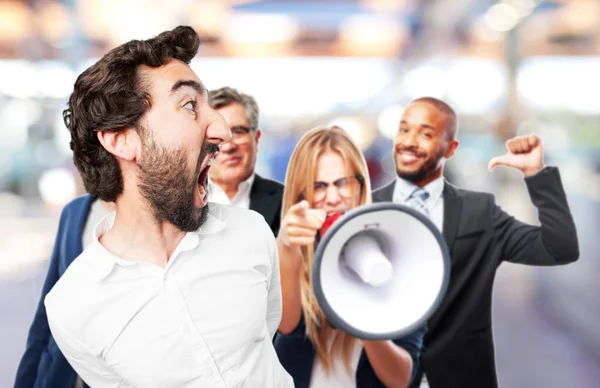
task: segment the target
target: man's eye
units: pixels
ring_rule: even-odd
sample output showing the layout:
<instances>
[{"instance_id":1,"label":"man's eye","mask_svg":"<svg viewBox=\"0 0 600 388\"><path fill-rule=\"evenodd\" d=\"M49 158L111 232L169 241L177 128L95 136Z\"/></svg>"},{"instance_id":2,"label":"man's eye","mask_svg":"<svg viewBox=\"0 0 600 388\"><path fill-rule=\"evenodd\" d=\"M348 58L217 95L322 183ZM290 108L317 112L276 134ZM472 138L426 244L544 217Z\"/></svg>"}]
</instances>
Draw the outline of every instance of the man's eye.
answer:
<instances>
[{"instance_id":1,"label":"man's eye","mask_svg":"<svg viewBox=\"0 0 600 388\"><path fill-rule=\"evenodd\" d=\"M195 101L188 101L183 107L186 109L190 110L195 111L196 104Z\"/></svg>"}]
</instances>

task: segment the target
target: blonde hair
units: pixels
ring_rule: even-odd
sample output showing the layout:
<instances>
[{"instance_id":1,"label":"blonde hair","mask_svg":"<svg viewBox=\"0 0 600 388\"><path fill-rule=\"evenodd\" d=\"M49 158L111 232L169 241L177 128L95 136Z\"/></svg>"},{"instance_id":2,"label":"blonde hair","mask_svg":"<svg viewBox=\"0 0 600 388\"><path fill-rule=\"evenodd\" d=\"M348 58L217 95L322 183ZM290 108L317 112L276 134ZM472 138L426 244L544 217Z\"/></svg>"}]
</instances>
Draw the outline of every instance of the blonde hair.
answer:
<instances>
[{"instance_id":1,"label":"blonde hair","mask_svg":"<svg viewBox=\"0 0 600 388\"><path fill-rule=\"evenodd\" d=\"M371 190L367 166L362 153L346 131L339 127L317 127L305 133L296 146L291 156L286 173L281 215L283 219L291 206L304 199L310 203L313 196L317 162L320 155L327 151L333 151L339 154L345 163L350 175L362 177L362 189L360 194L359 205L371 203ZM350 360L352 348L355 344L356 339L340 331L335 332L331 349L328 346L328 340L333 332L316 300L312 285L312 267L316 241L309 245L301 247L302 264L300 284L301 302L308 337L315 347L317 356L321 359L324 368L327 373L333 365L334 356L341 355L343 363L350 374Z\"/></svg>"}]
</instances>

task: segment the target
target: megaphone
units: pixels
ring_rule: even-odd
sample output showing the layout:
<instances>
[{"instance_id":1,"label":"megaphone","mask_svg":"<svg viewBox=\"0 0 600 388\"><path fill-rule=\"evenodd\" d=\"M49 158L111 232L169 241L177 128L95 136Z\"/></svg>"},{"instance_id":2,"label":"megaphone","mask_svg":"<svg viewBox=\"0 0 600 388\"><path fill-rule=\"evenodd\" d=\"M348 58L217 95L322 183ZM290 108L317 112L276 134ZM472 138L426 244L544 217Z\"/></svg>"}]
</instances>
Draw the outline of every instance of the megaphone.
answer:
<instances>
[{"instance_id":1,"label":"megaphone","mask_svg":"<svg viewBox=\"0 0 600 388\"><path fill-rule=\"evenodd\" d=\"M399 338L411 333L425 323L437 308L446 291L449 279L450 267L449 251L442 235L433 222L413 208L395 203L377 203L357 207L340 216L320 238L314 257L312 275L313 289L318 303L331 325L357 338L368 340L385 340Z\"/></svg>"}]
</instances>

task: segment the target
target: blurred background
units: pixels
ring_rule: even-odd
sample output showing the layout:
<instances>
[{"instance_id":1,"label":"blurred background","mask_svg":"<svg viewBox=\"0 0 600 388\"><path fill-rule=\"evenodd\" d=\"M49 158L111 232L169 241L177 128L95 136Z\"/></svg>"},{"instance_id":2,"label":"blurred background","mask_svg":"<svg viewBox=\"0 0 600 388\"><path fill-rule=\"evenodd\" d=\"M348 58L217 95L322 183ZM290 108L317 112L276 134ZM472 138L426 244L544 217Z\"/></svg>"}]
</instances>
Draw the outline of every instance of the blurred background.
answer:
<instances>
[{"instance_id":1,"label":"blurred background","mask_svg":"<svg viewBox=\"0 0 600 388\"><path fill-rule=\"evenodd\" d=\"M308 129L320 124L337 124L349 131L364 151L375 189L393 178L392 141L403 109L413 97L432 96L443 99L456 109L460 119L460 149L445 169L448 180L465 188L494 192L500 205L521 220L537 224L537 213L531 204L520 173L503 168L487 172L488 159L505 152L504 143L508 137L536 132L544 141L546 163L559 166L579 232L581 260L563 268L534 268L504 263L499 271L494 294L494 323L500 387L600 387L600 304L594 301L600 293L600 238L600 0L278 0L256 1L180 0L0 0L0 328L0 387L11 387L45 274L62 206L84 192L68 149L69 136L60 116L77 76L111 48L130 39L144 39L181 24L193 25L204 41L192 66L209 89L230 85L256 97L261 110L261 139L257 172L283 182L289 156L299 137Z\"/></svg>"}]
</instances>

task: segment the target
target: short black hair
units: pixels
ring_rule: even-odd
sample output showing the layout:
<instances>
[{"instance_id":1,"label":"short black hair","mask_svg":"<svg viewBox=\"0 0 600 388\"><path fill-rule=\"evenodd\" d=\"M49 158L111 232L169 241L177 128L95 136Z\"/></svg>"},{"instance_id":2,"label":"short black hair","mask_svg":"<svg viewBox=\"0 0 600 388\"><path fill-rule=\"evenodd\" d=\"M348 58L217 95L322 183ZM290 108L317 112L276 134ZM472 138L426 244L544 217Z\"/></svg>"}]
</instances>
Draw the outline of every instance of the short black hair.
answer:
<instances>
[{"instance_id":1,"label":"short black hair","mask_svg":"<svg viewBox=\"0 0 600 388\"><path fill-rule=\"evenodd\" d=\"M446 127L446 134L449 141L455 139L458 131L458 120L457 116L455 112L448 104L441 100L433 97L422 97L416 99L411 102L411 104L420 102L429 104L436 108L437 110L446 115L448 119L448 123Z\"/></svg>"}]
</instances>

